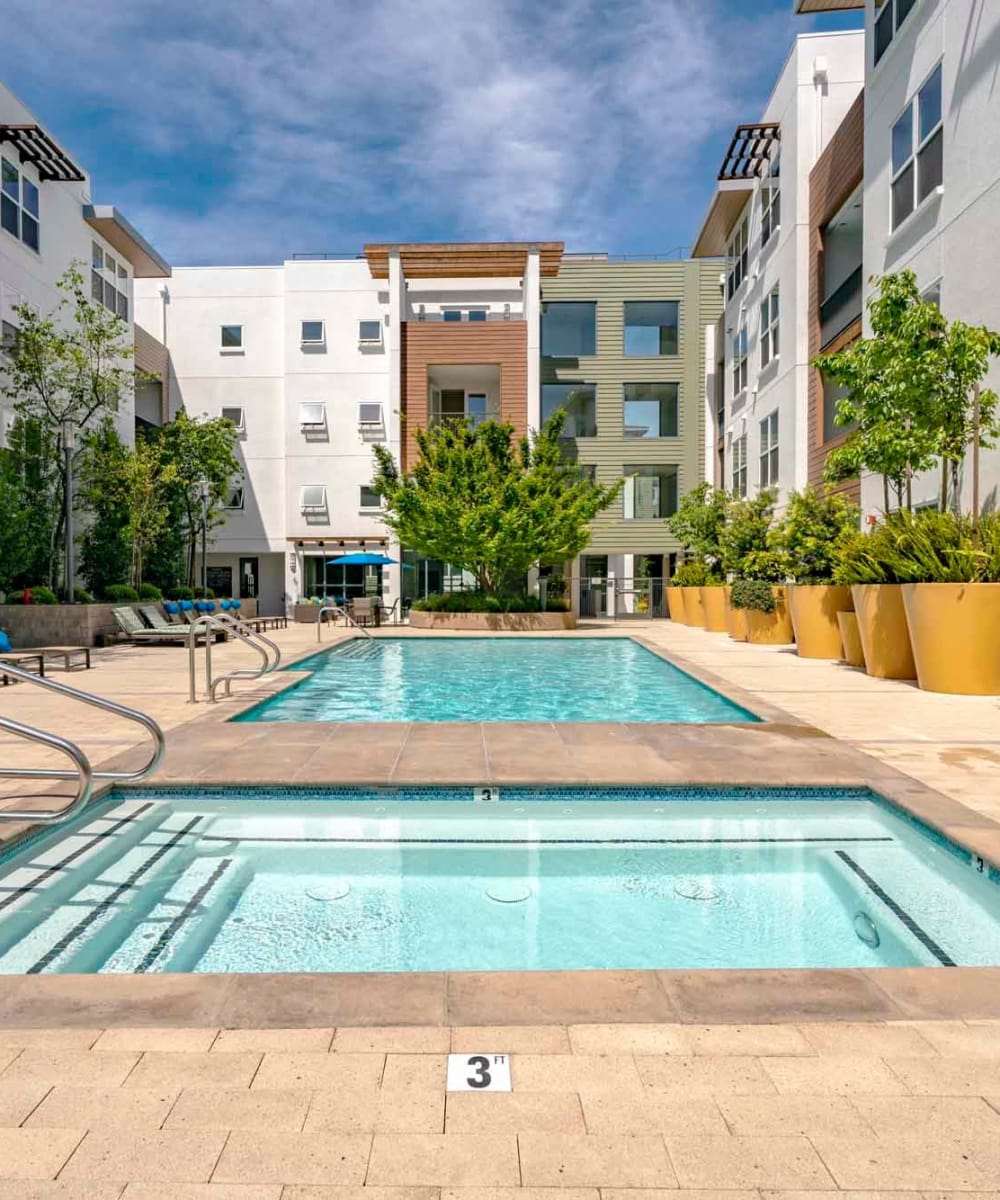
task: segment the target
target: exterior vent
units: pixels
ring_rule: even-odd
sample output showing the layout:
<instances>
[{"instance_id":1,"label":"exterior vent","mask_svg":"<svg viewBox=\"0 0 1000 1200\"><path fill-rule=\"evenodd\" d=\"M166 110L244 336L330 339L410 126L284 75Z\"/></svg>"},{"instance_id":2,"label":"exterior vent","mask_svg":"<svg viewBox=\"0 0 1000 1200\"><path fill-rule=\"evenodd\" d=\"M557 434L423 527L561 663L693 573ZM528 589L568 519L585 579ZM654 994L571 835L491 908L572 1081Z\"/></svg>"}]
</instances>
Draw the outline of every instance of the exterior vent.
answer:
<instances>
[{"instance_id":1,"label":"exterior vent","mask_svg":"<svg viewBox=\"0 0 1000 1200\"><path fill-rule=\"evenodd\" d=\"M326 409L324 403L310 402L305 402L299 404L299 425L304 430L314 430L326 429Z\"/></svg>"},{"instance_id":2,"label":"exterior vent","mask_svg":"<svg viewBox=\"0 0 1000 1200\"><path fill-rule=\"evenodd\" d=\"M380 403L372 402L360 402L358 408L358 423L363 428L381 428L383 424L382 407Z\"/></svg>"},{"instance_id":3,"label":"exterior vent","mask_svg":"<svg viewBox=\"0 0 1000 1200\"><path fill-rule=\"evenodd\" d=\"M358 335L359 345L366 346L382 345L382 322L379 320L361 320L359 323L359 331Z\"/></svg>"},{"instance_id":4,"label":"exterior vent","mask_svg":"<svg viewBox=\"0 0 1000 1200\"><path fill-rule=\"evenodd\" d=\"M223 407L221 411L221 418L230 421L236 428L241 433L245 432L245 420L244 409L241 407Z\"/></svg>"},{"instance_id":5,"label":"exterior vent","mask_svg":"<svg viewBox=\"0 0 1000 1200\"><path fill-rule=\"evenodd\" d=\"M322 485L304 485L301 490L301 500L300 507L303 514L325 513L327 509L326 487Z\"/></svg>"}]
</instances>

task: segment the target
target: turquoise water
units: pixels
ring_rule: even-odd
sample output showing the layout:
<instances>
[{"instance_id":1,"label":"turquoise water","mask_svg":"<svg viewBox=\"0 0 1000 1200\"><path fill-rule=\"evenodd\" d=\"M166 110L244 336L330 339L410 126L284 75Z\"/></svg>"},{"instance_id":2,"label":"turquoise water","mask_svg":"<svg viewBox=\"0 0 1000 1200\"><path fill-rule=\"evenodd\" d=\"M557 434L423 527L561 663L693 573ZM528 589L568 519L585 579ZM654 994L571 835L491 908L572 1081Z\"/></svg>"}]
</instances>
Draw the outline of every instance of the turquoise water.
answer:
<instances>
[{"instance_id":1,"label":"turquoise water","mask_svg":"<svg viewBox=\"0 0 1000 1200\"><path fill-rule=\"evenodd\" d=\"M527 970L604 968L849 967L1000 964L1000 886L953 846L928 835L861 790L503 789L492 802L475 802L469 789L198 790L149 789L121 793L62 832L47 833L0 860L0 973Z\"/></svg>"},{"instance_id":2,"label":"turquoise water","mask_svg":"<svg viewBox=\"0 0 1000 1200\"><path fill-rule=\"evenodd\" d=\"M471 721L680 722L691 723L756 721L756 717L629 638L548 639L519 638L379 638L376 642L358 639L314 656L288 669L312 672L307 680L235 718L240 721L321 721L354 722L411 721Z\"/></svg>"}]
</instances>

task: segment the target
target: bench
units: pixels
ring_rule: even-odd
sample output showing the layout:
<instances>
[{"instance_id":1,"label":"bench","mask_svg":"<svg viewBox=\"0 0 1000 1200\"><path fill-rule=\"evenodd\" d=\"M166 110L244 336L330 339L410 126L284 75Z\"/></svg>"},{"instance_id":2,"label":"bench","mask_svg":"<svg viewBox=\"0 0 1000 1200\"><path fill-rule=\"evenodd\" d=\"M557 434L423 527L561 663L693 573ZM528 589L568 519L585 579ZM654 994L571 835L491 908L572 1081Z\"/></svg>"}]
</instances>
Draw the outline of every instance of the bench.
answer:
<instances>
[{"instance_id":1,"label":"bench","mask_svg":"<svg viewBox=\"0 0 1000 1200\"><path fill-rule=\"evenodd\" d=\"M4 688L11 682L21 682L15 677L2 672L4 664L25 670L29 670L32 663L36 668L35 673L44 678L45 674L44 665L44 658L42 654L36 651L18 652L0 654L0 670Z\"/></svg>"}]
</instances>

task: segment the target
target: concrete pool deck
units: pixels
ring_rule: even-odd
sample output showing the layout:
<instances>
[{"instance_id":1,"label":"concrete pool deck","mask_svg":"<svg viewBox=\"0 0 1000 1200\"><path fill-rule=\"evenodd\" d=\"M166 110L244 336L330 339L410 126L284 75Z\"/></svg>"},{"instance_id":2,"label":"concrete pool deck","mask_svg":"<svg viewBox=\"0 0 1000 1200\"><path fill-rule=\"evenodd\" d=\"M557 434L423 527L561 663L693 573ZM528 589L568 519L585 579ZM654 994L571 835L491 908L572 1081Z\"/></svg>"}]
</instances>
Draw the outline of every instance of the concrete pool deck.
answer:
<instances>
[{"instance_id":1,"label":"concrete pool deck","mask_svg":"<svg viewBox=\"0 0 1000 1200\"><path fill-rule=\"evenodd\" d=\"M574 1200L827 1195L1000 1195L1000 967L908 970L694 971L347 976L209 975L0 977L0 1197L121 1197L127 1200L334 1200L539 1200L559 1189ZM753 647L667 622L628 622L549 636L636 636L770 718L762 725L356 725L230 724L232 714L280 684L235 685L233 700L214 706L187 704L187 655L175 647L118 647L95 653L95 669L66 681L150 711L169 733L161 782L543 782L868 783L994 861L1000 851L1000 699L936 696L776 648ZM0 713L78 739L97 764L142 758L129 727L27 685L0 690ZM510 1053L514 1085L511 1095L444 1094L444 1055L448 1050ZM315 626L274 634L290 660L316 651ZM30 748L0 737L0 762L41 763ZM224 665L246 662L246 649L226 645L215 653Z\"/></svg>"}]
</instances>

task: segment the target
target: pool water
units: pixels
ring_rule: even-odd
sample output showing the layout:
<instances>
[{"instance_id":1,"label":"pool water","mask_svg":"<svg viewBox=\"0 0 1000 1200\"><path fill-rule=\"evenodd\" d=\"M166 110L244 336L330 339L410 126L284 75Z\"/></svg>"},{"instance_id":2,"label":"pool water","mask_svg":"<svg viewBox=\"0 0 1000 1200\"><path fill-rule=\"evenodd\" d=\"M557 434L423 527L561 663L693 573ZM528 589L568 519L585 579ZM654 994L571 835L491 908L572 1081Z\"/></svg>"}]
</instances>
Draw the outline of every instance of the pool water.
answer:
<instances>
[{"instance_id":1,"label":"pool water","mask_svg":"<svg viewBox=\"0 0 1000 1200\"><path fill-rule=\"evenodd\" d=\"M236 717L240 721L329 721L333 722L440 721L503 722L517 721L634 722L752 722L755 716L629 638L389 638L355 639L293 665L290 670L312 672L306 680Z\"/></svg>"},{"instance_id":2,"label":"pool water","mask_svg":"<svg viewBox=\"0 0 1000 1200\"><path fill-rule=\"evenodd\" d=\"M992 871L862 790L505 789L488 802L476 801L468 787L400 790L136 790L114 796L61 832L44 833L0 860L0 973L79 972L335 972L670 968L858 967L1000 964L1000 887Z\"/></svg>"}]
</instances>

